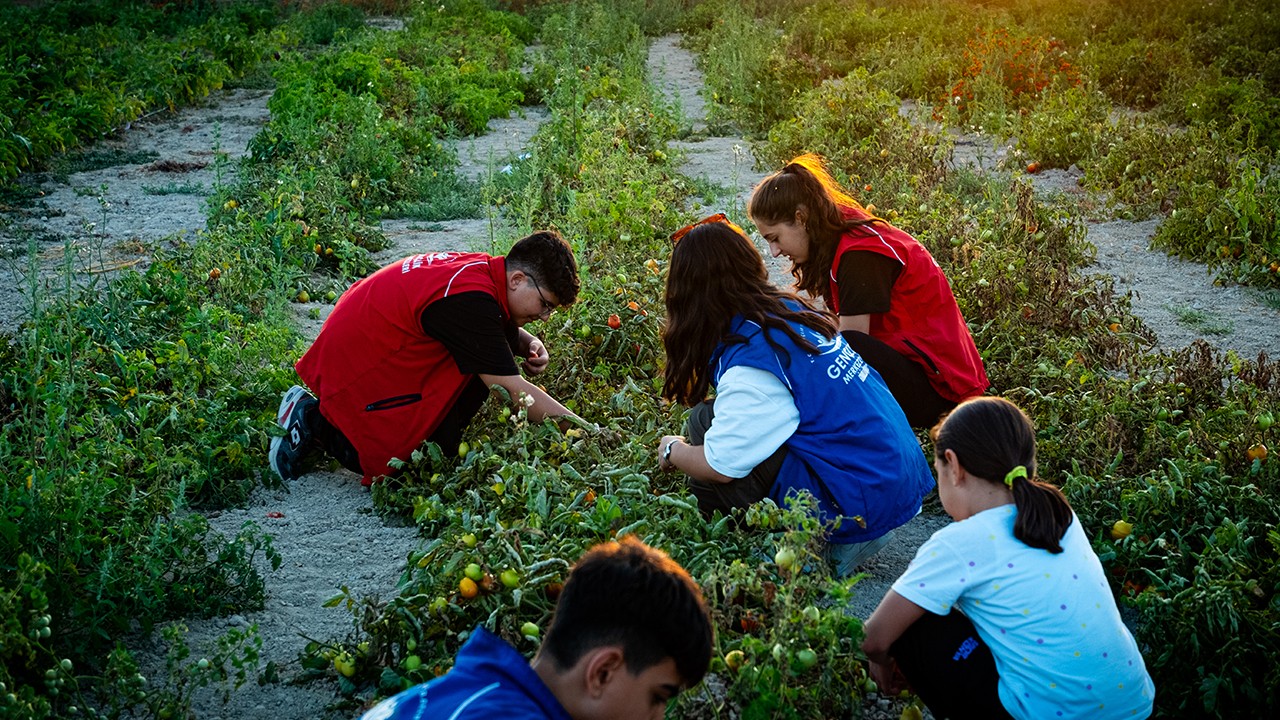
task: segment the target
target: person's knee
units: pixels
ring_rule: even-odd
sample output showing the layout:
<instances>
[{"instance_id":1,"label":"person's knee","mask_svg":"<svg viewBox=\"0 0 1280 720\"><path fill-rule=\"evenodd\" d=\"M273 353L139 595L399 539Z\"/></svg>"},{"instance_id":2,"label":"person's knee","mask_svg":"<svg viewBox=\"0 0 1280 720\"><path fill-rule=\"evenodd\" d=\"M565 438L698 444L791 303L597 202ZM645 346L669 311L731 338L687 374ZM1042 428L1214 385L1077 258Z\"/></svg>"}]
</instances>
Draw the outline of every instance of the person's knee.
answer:
<instances>
[{"instance_id":1,"label":"person's knee","mask_svg":"<svg viewBox=\"0 0 1280 720\"><path fill-rule=\"evenodd\" d=\"M701 445L706 432L710 427L714 418L714 400L706 400L692 407L686 420L684 434L691 444Z\"/></svg>"}]
</instances>

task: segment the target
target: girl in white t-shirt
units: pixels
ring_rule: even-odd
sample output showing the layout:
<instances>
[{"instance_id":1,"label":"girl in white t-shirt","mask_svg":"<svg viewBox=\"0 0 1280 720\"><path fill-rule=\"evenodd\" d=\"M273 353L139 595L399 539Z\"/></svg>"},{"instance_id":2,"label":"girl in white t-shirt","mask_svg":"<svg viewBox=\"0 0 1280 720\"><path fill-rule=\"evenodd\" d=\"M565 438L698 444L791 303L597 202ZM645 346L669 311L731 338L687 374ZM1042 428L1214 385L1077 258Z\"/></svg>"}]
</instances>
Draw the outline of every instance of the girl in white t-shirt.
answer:
<instances>
[{"instance_id":1,"label":"girl in white t-shirt","mask_svg":"<svg viewBox=\"0 0 1280 720\"><path fill-rule=\"evenodd\" d=\"M1069 503L1056 487L1036 479L1035 433L1030 419L1014 404L997 397L978 397L960 404L934 428L935 460L941 504L956 522L933 534L866 623L863 649L871 662L871 675L884 690L896 692L905 680L938 718L1145 718L1153 711L1154 688L1134 638L1122 622L1103 569Z\"/></svg>"}]
</instances>

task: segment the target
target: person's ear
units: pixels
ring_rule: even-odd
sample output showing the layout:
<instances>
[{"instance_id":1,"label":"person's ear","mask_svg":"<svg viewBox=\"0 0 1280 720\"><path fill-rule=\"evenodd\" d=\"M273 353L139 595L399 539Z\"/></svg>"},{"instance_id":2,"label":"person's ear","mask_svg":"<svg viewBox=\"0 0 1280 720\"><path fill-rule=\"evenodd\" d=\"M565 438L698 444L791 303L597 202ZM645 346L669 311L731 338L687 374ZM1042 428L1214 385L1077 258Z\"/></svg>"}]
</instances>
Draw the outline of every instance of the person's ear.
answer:
<instances>
[{"instance_id":1,"label":"person's ear","mask_svg":"<svg viewBox=\"0 0 1280 720\"><path fill-rule=\"evenodd\" d=\"M948 448L944 452L944 465L950 469L953 485L959 485L966 481L968 475L967 471L961 463L953 450Z\"/></svg>"},{"instance_id":2,"label":"person's ear","mask_svg":"<svg viewBox=\"0 0 1280 720\"><path fill-rule=\"evenodd\" d=\"M513 291L519 288L523 282L527 282L527 275L521 270L515 270L509 274L507 279L508 283L508 290Z\"/></svg>"},{"instance_id":3,"label":"person's ear","mask_svg":"<svg viewBox=\"0 0 1280 720\"><path fill-rule=\"evenodd\" d=\"M585 668L585 689L587 697L593 699L598 699L602 697L610 684L618 677L618 673L627 671L622 650L619 646L601 646L589 652Z\"/></svg>"},{"instance_id":4,"label":"person's ear","mask_svg":"<svg viewBox=\"0 0 1280 720\"><path fill-rule=\"evenodd\" d=\"M808 211L807 206L801 205L797 207L795 214L795 224L807 229Z\"/></svg>"}]
</instances>

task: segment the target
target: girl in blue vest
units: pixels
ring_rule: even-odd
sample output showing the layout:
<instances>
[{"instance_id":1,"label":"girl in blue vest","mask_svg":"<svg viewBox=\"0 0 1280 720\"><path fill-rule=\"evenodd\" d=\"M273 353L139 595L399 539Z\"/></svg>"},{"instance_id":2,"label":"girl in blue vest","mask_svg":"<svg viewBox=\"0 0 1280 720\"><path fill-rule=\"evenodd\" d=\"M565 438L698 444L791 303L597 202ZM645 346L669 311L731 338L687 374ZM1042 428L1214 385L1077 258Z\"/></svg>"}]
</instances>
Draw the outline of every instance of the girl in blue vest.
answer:
<instances>
[{"instance_id":1,"label":"girl in blue vest","mask_svg":"<svg viewBox=\"0 0 1280 720\"><path fill-rule=\"evenodd\" d=\"M832 179L819 156L810 154L795 158L781 170L763 179L754 189L747 211L775 257L785 254L791 261L797 289L825 301L826 308L836 314L838 327L853 349L880 373L913 427L930 428L940 415L964 399L985 393L989 385L982 360L945 276L929 251L909 234L870 214Z\"/></svg>"},{"instance_id":2,"label":"girl in blue vest","mask_svg":"<svg viewBox=\"0 0 1280 720\"><path fill-rule=\"evenodd\" d=\"M1036 478L1035 431L1030 419L1014 404L997 397L981 397L962 402L933 431L939 493L944 509L956 522L936 532L917 552L915 558L866 622L863 649L871 663L871 675L886 693L897 693L902 675L937 717L962 718L1078 719L1143 718L1151 715L1155 690L1136 642L1121 619L1103 569L1078 518L1060 490Z\"/></svg>"},{"instance_id":3,"label":"girl in blue vest","mask_svg":"<svg viewBox=\"0 0 1280 720\"><path fill-rule=\"evenodd\" d=\"M893 530L915 516L934 482L922 452L902 411L878 375L842 338L830 316L816 311L797 296L772 286L759 252L743 231L718 214L676 233L666 288L667 322L662 336L667 356L663 396L692 407L684 436L663 436L658 447L660 468L684 471L702 512L727 514L767 497L782 505L790 495L803 491L815 496L822 521L830 523L831 558L840 574L847 574L887 542ZM714 387L715 400L706 399Z\"/></svg>"}]
</instances>

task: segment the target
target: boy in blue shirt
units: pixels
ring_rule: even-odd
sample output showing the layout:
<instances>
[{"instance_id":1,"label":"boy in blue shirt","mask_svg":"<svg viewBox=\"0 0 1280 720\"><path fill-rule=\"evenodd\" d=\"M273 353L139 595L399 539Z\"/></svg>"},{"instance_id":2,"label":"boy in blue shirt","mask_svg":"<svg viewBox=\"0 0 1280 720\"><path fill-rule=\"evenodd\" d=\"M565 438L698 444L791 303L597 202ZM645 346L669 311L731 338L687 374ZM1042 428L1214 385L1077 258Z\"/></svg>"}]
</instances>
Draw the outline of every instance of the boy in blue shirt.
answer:
<instances>
[{"instance_id":1,"label":"boy in blue shirt","mask_svg":"<svg viewBox=\"0 0 1280 720\"><path fill-rule=\"evenodd\" d=\"M480 626L460 650L453 668L443 676L389 698L365 713L361 720L419 719L462 720L502 716L503 720L546 719L550 720L661 719L670 698L701 680L709 665L713 628L700 590L684 569L661 551L628 536L623 541L600 544L583 555L566 579L551 627L531 663L504 641Z\"/></svg>"}]
</instances>

